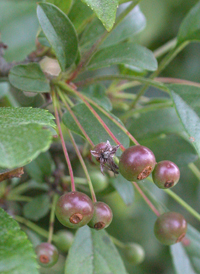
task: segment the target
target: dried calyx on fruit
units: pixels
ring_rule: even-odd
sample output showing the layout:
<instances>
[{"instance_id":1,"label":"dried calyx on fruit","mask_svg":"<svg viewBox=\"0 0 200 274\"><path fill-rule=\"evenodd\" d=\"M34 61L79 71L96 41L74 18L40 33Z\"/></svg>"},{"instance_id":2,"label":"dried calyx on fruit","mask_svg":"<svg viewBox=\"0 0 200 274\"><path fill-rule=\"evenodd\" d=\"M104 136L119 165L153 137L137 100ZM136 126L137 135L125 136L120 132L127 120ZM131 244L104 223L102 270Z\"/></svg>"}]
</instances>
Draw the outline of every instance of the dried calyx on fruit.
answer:
<instances>
[{"instance_id":1,"label":"dried calyx on fruit","mask_svg":"<svg viewBox=\"0 0 200 274\"><path fill-rule=\"evenodd\" d=\"M94 211L94 207L92 202L90 198L85 194L77 191L73 191L65 194L61 196L58 200L56 207L56 216L60 222L62 224L67 227L72 228L78 228L83 226L87 224L92 218Z\"/></svg>"},{"instance_id":2,"label":"dried calyx on fruit","mask_svg":"<svg viewBox=\"0 0 200 274\"><path fill-rule=\"evenodd\" d=\"M154 172L153 170L152 177L154 182L158 187L163 189L170 188L174 186L178 183L180 177L180 173L179 169L175 163L165 160L167 161L162 161L158 163L155 167Z\"/></svg>"},{"instance_id":3,"label":"dried calyx on fruit","mask_svg":"<svg viewBox=\"0 0 200 274\"><path fill-rule=\"evenodd\" d=\"M37 246L35 250L37 257L38 262L41 266L46 267L50 267L54 265L55 265L58 260L58 256L59 256L57 248L53 245L49 243L45 242Z\"/></svg>"},{"instance_id":4,"label":"dried calyx on fruit","mask_svg":"<svg viewBox=\"0 0 200 274\"><path fill-rule=\"evenodd\" d=\"M100 162L100 168L103 175L104 168L106 168L111 171L115 173L113 174L118 174L118 166L114 163L113 158L114 157L117 150L120 146L121 145L114 146L113 147L107 139L107 142L103 142L98 144L91 150L91 154L95 157L98 162Z\"/></svg>"},{"instance_id":5,"label":"dried calyx on fruit","mask_svg":"<svg viewBox=\"0 0 200 274\"><path fill-rule=\"evenodd\" d=\"M154 228L154 233L157 239L163 244L167 245L171 245L180 242L185 236L187 229L187 223L185 219L181 214L174 212L167 212L159 216L155 223Z\"/></svg>"},{"instance_id":6,"label":"dried calyx on fruit","mask_svg":"<svg viewBox=\"0 0 200 274\"><path fill-rule=\"evenodd\" d=\"M122 154L119 163L119 170L123 177L128 180L130 181L137 180L142 180L149 176L155 167L156 161L155 157L152 151L148 148L144 146L138 145L127 148Z\"/></svg>"},{"instance_id":7,"label":"dried calyx on fruit","mask_svg":"<svg viewBox=\"0 0 200 274\"><path fill-rule=\"evenodd\" d=\"M87 224L92 228L93 228L97 230L103 229L109 226L112 220L113 216L112 211L108 205L102 202L98 202L94 203L94 212L93 217L89 223Z\"/></svg>"}]
</instances>

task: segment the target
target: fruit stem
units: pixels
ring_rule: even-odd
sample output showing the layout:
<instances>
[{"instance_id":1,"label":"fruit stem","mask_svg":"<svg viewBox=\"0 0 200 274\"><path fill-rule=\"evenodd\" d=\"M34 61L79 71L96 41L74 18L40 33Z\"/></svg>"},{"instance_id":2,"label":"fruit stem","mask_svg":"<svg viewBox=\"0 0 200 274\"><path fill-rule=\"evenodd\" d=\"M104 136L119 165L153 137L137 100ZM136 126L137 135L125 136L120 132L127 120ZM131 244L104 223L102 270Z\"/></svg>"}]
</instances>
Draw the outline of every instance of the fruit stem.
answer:
<instances>
[{"instance_id":1,"label":"fruit stem","mask_svg":"<svg viewBox=\"0 0 200 274\"><path fill-rule=\"evenodd\" d=\"M51 210L50 217L49 226L49 230L48 243L51 243L53 235L54 226L55 216L55 211L56 205L58 198L58 194L54 194L52 201Z\"/></svg>"},{"instance_id":2,"label":"fruit stem","mask_svg":"<svg viewBox=\"0 0 200 274\"><path fill-rule=\"evenodd\" d=\"M84 171L85 175L87 179L91 194L93 202L95 203L97 201L96 198L95 192L89 175L87 168L80 152L77 146L72 134L70 130L68 130L69 135L75 149L77 155Z\"/></svg>"},{"instance_id":3,"label":"fruit stem","mask_svg":"<svg viewBox=\"0 0 200 274\"><path fill-rule=\"evenodd\" d=\"M194 216L194 217L200 221L200 214L189 205L182 199L179 196L169 189L168 189L164 190L164 191L173 198L177 202L189 212L190 212L190 214Z\"/></svg>"},{"instance_id":4,"label":"fruit stem","mask_svg":"<svg viewBox=\"0 0 200 274\"><path fill-rule=\"evenodd\" d=\"M194 163L190 163L188 166L192 172L196 177L199 181L200 179L200 171Z\"/></svg>"},{"instance_id":5,"label":"fruit stem","mask_svg":"<svg viewBox=\"0 0 200 274\"><path fill-rule=\"evenodd\" d=\"M92 141L89 137L88 135L82 126L72 110L65 99L61 91L59 89L58 91L59 95L61 99L65 105L70 114L73 118L78 127L85 137L86 139L92 147L94 147L94 143Z\"/></svg>"},{"instance_id":6,"label":"fruit stem","mask_svg":"<svg viewBox=\"0 0 200 274\"><path fill-rule=\"evenodd\" d=\"M175 47L177 43L177 39L176 37L167 42L163 45L154 51L154 57L157 58L158 58L163 55L167 53L167 52Z\"/></svg>"},{"instance_id":7,"label":"fruit stem","mask_svg":"<svg viewBox=\"0 0 200 274\"><path fill-rule=\"evenodd\" d=\"M110 235L109 236L110 238L115 245L123 249L126 248L126 244L125 244L114 237Z\"/></svg>"},{"instance_id":8,"label":"fruit stem","mask_svg":"<svg viewBox=\"0 0 200 274\"><path fill-rule=\"evenodd\" d=\"M160 213L151 202L140 188L136 182L132 182L134 186L138 192L142 197L147 204L151 209L157 216L160 216Z\"/></svg>"},{"instance_id":9,"label":"fruit stem","mask_svg":"<svg viewBox=\"0 0 200 274\"><path fill-rule=\"evenodd\" d=\"M30 221L23 217L16 215L15 214L14 218L16 221L25 225L35 232L43 237L48 238L48 237L49 232L42 228ZM56 237L57 238L54 234L53 237L53 241L57 242L56 241Z\"/></svg>"},{"instance_id":10,"label":"fruit stem","mask_svg":"<svg viewBox=\"0 0 200 274\"><path fill-rule=\"evenodd\" d=\"M54 108L56 121L57 124L60 137L63 150L68 167L70 176L71 178L71 187L72 191L75 191L75 185L74 181L73 172L69 156L69 154L68 154L64 139L61 128L58 112L56 103L56 99L54 91L52 89L52 95Z\"/></svg>"}]
</instances>

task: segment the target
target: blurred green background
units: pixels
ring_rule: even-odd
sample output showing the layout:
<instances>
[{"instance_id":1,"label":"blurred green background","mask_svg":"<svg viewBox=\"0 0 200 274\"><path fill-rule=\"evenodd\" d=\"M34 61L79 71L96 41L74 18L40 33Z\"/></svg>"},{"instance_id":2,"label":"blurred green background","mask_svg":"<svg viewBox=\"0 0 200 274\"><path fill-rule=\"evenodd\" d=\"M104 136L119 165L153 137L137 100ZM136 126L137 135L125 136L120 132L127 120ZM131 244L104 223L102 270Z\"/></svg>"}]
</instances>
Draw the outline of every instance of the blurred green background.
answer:
<instances>
[{"instance_id":1,"label":"blurred green background","mask_svg":"<svg viewBox=\"0 0 200 274\"><path fill-rule=\"evenodd\" d=\"M170 274L174 272L170 255L169 248L158 243L153 233L153 228L156 217L147 206L137 193L135 193L135 200L133 205L127 207L118 194L115 192L102 198L110 205L113 210L114 216L113 222L108 229L109 233L124 242L136 242L140 244L144 247L146 254L144 262L138 266L134 266L130 264L124 259L128 273L147 274ZM37 0L0 0L0 24L1 40L9 46L5 56L8 61L19 61L24 59L35 47L35 37L38 31L38 24L35 11ZM147 20L147 25L144 31L136 36L139 42L153 51L176 36L181 22L192 6L198 2L194 0L143 0L140 5L141 9ZM200 44L196 43L190 43L162 73L162 77L167 77L180 78L189 80L199 82ZM200 203L199 200L200 192L198 180L187 166L187 159L181 167L181 178L180 183L173 190L188 203L198 211ZM144 183L157 201L162 203L171 210L181 212L186 218L195 228L200 229L200 227L196 220L161 190L158 189L148 182ZM39 95L35 97L28 97L20 91L17 96L22 100L21 104L25 106L43 104ZM63 273L64 258L61 256L59 263L51 269L46 270L42 269L40 273ZM174 138L172 147L167 147L168 153L172 155L179 152L174 151L180 141L172 134L169 138ZM48 217L45 217L38 223L48 229ZM77 173L81 176L76 158L73 163ZM157 91L152 88L146 93L150 96L157 94ZM164 148L160 153L159 157L165 159ZM195 160L195 153L190 152L190 156ZM145 145L144 136L140 136L138 141L143 140ZM56 222L56 229L61 228L60 224ZM195 162L200 168L200 163ZM78 138L79 143L83 142ZM156 145L152 143L152 148ZM175 157L175 162L179 160ZM121 251L123 257L123 252Z\"/></svg>"}]
</instances>

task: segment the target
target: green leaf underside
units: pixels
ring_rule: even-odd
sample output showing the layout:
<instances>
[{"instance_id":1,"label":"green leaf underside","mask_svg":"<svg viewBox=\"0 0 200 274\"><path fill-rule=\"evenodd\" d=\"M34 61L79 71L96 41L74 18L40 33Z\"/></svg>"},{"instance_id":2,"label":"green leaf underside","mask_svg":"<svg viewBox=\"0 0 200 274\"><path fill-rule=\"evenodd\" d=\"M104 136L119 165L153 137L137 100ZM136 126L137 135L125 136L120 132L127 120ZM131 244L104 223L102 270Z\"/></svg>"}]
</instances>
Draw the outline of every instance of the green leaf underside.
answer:
<instances>
[{"instance_id":1,"label":"green leaf underside","mask_svg":"<svg viewBox=\"0 0 200 274\"><path fill-rule=\"evenodd\" d=\"M183 21L180 27L180 29L178 35L178 44L180 44L186 41L195 41L193 40L199 41L200 39L200 2L198 2L190 11Z\"/></svg>"},{"instance_id":2,"label":"green leaf underside","mask_svg":"<svg viewBox=\"0 0 200 274\"><path fill-rule=\"evenodd\" d=\"M175 110L176 109L169 107L171 108L160 109L149 111L141 114L134 117L129 118L127 125L127 127L130 132L136 139L140 141L145 140L149 140L159 136L159 135L163 134L176 133L180 133L184 131L184 129L179 119Z\"/></svg>"},{"instance_id":3,"label":"green leaf underside","mask_svg":"<svg viewBox=\"0 0 200 274\"><path fill-rule=\"evenodd\" d=\"M99 84L94 84L96 85L91 85L81 90L83 91L80 92L84 93L84 95L88 97L98 104L100 106L104 108L105 110L110 111L112 110L112 105L108 97L107 95L106 97L106 90L104 86Z\"/></svg>"},{"instance_id":4,"label":"green leaf underside","mask_svg":"<svg viewBox=\"0 0 200 274\"><path fill-rule=\"evenodd\" d=\"M120 173L119 175L117 175L115 179L114 177L111 181L112 186L116 189L126 205L131 205L133 203L134 199L134 190L133 186L131 182L126 180Z\"/></svg>"},{"instance_id":5,"label":"green leaf underside","mask_svg":"<svg viewBox=\"0 0 200 274\"><path fill-rule=\"evenodd\" d=\"M65 269L65 274L112 274L125 274L127 273L118 252L105 230L98 231L91 229L87 226L82 227L84 228L80 228L76 234L76 236L67 258Z\"/></svg>"},{"instance_id":6,"label":"green leaf underside","mask_svg":"<svg viewBox=\"0 0 200 274\"><path fill-rule=\"evenodd\" d=\"M17 88L24 91L34 92L41 93L48 92L50 91L50 87L49 83L41 69L38 63L31 63L30 64L14 66L10 71L9 76L9 80L12 85Z\"/></svg>"},{"instance_id":7,"label":"green leaf underside","mask_svg":"<svg viewBox=\"0 0 200 274\"><path fill-rule=\"evenodd\" d=\"M192 86L180 85L176 84L178 85L169 85L169 87L177 112L184 127L188 135L196 149L199 155L200 155L200 105L200 88Z\"/></svg>"},{"instance_id":8,"label":"green leaf underside","mask_svg":"<svg viewBox=\"0 0 200 274\"><path fill-rule=\"evenodd\" d=\"M97 144L101 142L105 142L108 140L114 145L115 143L99 122L98 120L85 105L86 104L79 104L71 108L82 126L85 130L88 135L91 139L94 144ZM97 109L93 107L98 114L106 124L115 136L125 147L129 147L129 139L125 133L107 117ZM63 122L67 128L68 128L74 132L84 137L80 130L74 121L73 117L66 111L63 116ZM111 115L121 123L119 119L113 115L111 113Z\"/></svg>"},{"instance_id":9,"label":"green leaf underside","mask_svg":"<svg viewBox=\"0 0 200 274\"><path fill-rule=\"evenodd\" d=\"M8 92L9 90L9 84L5 82L1 83L0 84L0 99L4 97Z\"/></svg>"},{"instance_id":10,"label":"green leaf underside","mask_svg":"<svg viewBox=\"0 0 200 274\"><path fill-rule=\"evenodd\" d=\"M186 236L190 243L187 247L180 243L173 245L170 248L174 266L175 269L177 274L196 274L200 273L200 236L199 232L190 225L188 225L188 230Z\"/></svg>"},{"instance_id":11,"label":"green leaf underside","mask_svg":"<svg viewBox=\"0 0 200 274\"><path fill-rule=\"evenodd\" d=\"M41 153L36 159L27 165L26 166L26 171L30 177L40 183L43 183L45 179L45 176L50 176L52 171L52 160L50 154L47 152L43 153Z\"/></svg>"},{"instance_id":12,"label":"green leaf underside","mask_svg":"<svg viewBox=\"0 0 200 274\"><path fill-rule=\"evenodd\" d=\"M76 58L78 50L78 42L76 32L74 27L68 17L60 10L55 6L51 4L45 3L40 3L37 8L37 13L38 19L43 31L54 51L63 72L64 71L73 64Z\"/></svg>"},{"instance_id":13,"label":"green leaf underside","mask_svg":"<svg viewBox=\"0 0 200 274\"><path fill-rule=\"evenodd\" d=\"M48 195L47 194L43 194L37 196L23 207L23 212L25 217L31 220L36 221L40 220L42 217L46 216L49 211L50 207L50 199Z\"/></svg>"},{"instance_id":14,"label":"green leaf underside","mask_svg":"<svg viewBox=\"0 0 200 274\"><path fill-rule=\"evenodd\" d=\"M51 132L48 130L44 130L42 126L48 126L55 127L55 123L51 120L54 118L48 111L40 109L26 108L0 108L0 166L4 168L13 168L22 166L26 164L38 156L39 153L48 149L51 142Z\"/></svg>"},{"instance_id":15,"label":"green leaf underside","mask_svg":"<svg viewBox=\"0 0 200 274\"><path fill-rule=\"evenodd\" d=\"M85 3L94 11L99 19L100 19L107 31L110 31L112 28L115 22L117 8L118 6L118 0L111 0L113 1L107 0L81 0Z\"/></svg>"},{"instance_id":16,"label":"green leaf underside","mask_svg":"<svg viewBox=\"0 0 200 274\"><path fill-rule=\"evenodd\" d=\"M153 71L157 69L157 61L154 56L152 52L146 48L142 46L130 43L123 43L121 44L120 44L108 47L99 51L93 56L88 65L87 68L91 70L106 67L113 65L121 64L134 66L135 67L139 69L141 69Z\"/></svg>"},{"instance_id":17,"label":"green leaf underside","mask_svg":"<svg viewBox=\"0 0 200 274\"><path fill-rule=\"evenodd\" d=\"M10 216L0 208L0 273L5 274L18 274L16 273L25 274L39 274L38 269L37 271L38 266L35 258L36 256L33 249L31 244L27 238L26 234L21 230L17 222Z\"/></svg>"},{"instance_id":18,"label":"green leaf underside","mask_svg":"<svg viewBox=\"0 0 200 274\"><path fill-rule=\"evenodd\" d=\"M128 38L133 36L139 32L145 27L146 23L145 17L137 5L122 21L108 36L105 40L100 47L101 48L102 48L116 44L123 41ZM88 26L84 32L80 42L83 48L87 48L91 47L98 38L103 34L105 30L101 23L98 19L96 19L91 22ZM118 11L121 11L120 7Z\"/></svg>"},{"instance_id":19,"label":"green leaf underside","mask_svg":"<svg viewBox=\"0 0 200 274\"><path fill-rule=\"evenodd\" d=\"M145 146L152 150L156 157L157 162L164 160L162 159L169 160L176 163L179 167L188 165L188 164L197 160L198 159L198 155L196 153L195 149L192 145L191 143L184 139L180 136L173 134L169 134L171 135L161 136L157 136L159 137L153 139L149 139L143 140L140 144Z\"/></svg>"}]
</instances>

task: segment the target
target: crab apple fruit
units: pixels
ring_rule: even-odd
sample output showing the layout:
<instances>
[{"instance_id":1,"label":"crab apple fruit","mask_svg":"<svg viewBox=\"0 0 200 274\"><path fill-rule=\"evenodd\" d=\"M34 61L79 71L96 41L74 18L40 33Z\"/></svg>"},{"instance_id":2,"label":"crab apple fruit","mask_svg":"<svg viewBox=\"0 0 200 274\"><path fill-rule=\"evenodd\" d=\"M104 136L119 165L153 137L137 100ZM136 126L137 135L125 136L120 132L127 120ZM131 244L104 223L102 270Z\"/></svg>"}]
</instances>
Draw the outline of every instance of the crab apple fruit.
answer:
<instances>
[{"instance_id":1,"label":"crab apple fruit","mask_svg":"<svg viewBox=\"0 0 200 274\"><path fill-rule=\"evenodd\" d=\"M103 229L109 226L112 220L113 216L112 211L108 205L102 202L98 202L94 203L94 212L93 217L89 223L87 224L92 228L93 228L97 230Z\"/></svg>"},{"instance_id":2,"label":"crab apple fruit","mask_svg":"<svg viewBox=\"0 0 200 274\"><path fill-rule=\"evenodd\" d=\"M94 211L94 207L92 202L90 198L85 194L77 191L73 191L65 194L61 196L58 200L56 207L56 215L61 224L69 228L75 228L75 229L83 226L87 224L92 218Z\"/></svg>"},{"instance_id":3,"label":"crab apple fruit","mask_svg":"<svg viewBox=\"0 0 200 274\"><path fill-rule=\"evenodd\" d=\"M138 244L134 243L128 243L130 244L126 244L125 248L123 250L125 256L127 261L135 265L137 265L143 262L145 257L145 252L142 246Z\"/></svg>"},{"instance_id":4,"label":"crab apple fruit","mask_svg":"<svg viewBox=\"0 0 200 274\"><path fill-rule=\"evenodd\" d=\"M155 167L156 161L155 157L152 151L148 148L144 146L138 145L127 148L122 154L119 163L119 170L123 177L128 180L130 181L137 180L142 180L149 176Z\"/></svg>"},{"instance_id":5,"label":"crab apple fruit","mask_svg":"<svg viewBox=\"0 0 200 274\"><path fill-rule=\"evenodd\" d=\"M69 231L65 230L60 230L55 234L56 236L56 242L55 240L56 245L59 249L60 250L63 252L68 252L68 251L72 244L74 239L74 235Z\"/></svg>"},{"instance_id":6,"label":"crab apple fruit","mask_svg":"<svg viewBox=\"0 0 200 274\"><path fill-rule=\"evenodd\" d=\"M181 214L174 212L167 212L159 216L155 223L154 228L154 233L157 239L163 244L167 245L171 245L180 242L184 237L186 233L187 229L187 223L185 219Z\"/></svg>"},{"instance_id":7,"label":"crab apple fruit","mask_svg":"<svg viewBox=\"0 0 200 274\"><path fill-rule=\"evenodd\" d=\"M54 265L55 265L58 260L59 255L58 252L57 248L53 245L49 243L45 242L44 242L35 247L35 251L37 255L37 259L39 264L44 267L50 267Z\"/></svg>"},{"instance_id":8,"label":"crab apple fruit","mask_svg":"<svg viewBox=\"0 0 200 274\"><path fill-rule=\"evenodd\" d=\"M163 189L168 188L175 186L178 182L180 178L180 173L179 169L175 163L165 160L167 161L162 161L157 164L152 174L153 180L154 182L158 187Z\"/></svg>"}]
</instances>

